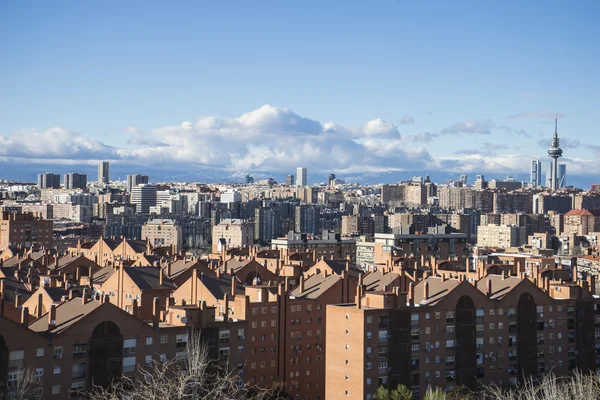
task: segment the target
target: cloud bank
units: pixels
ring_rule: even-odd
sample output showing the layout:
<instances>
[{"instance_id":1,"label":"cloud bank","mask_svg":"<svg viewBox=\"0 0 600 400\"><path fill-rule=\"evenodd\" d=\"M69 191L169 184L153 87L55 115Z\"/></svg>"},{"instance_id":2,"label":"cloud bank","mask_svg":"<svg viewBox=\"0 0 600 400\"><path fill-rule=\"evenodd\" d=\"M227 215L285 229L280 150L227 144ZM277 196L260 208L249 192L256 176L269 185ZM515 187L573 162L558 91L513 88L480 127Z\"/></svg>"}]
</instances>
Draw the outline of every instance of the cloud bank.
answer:
<instances>
[{"instance_id":1,"label":"cloud bank","mask_svg":"<svg viewBox=\"0 0 600 400\"><path fill-rule=\"evenodd\" d=\"M177 171L184 175L192 176L199 171L217 171L232 175L248 172L280 173L293 170L298 166L306 166L313 173L365 174L389 171L438 171L472 173L516 174L526 172L532 155L509 154L514 147L504 140L500 143L492 143L492 133L507 133L528 138L528 133L521 129L497 126L489 119L458 122L438 131L402 134L399 127L412 124L412 117L405 117L397 124L377 117L358 126L343 126L332 122L322 123L285 108L266 105L235 118L221 118L214 116L203 116L194 121L187 121L146 131L131 126L123 130L123 146L113 146L60 127L43 130L22 130L0 137L0 161L16 165L34 164L55 165L93 165L99 160L107 160L131 169L145 170L149 168ZM469 146L455 152L447 151L435 159L426 148L450 139L447 135L459 135L469 138ZM569 159L569 172L581 171L589 174L589 160ZM562 148L576 148L580 143L561 138ZM475 138L481 135L490 141L477 144ZM546 139L538 144L545 148L548 144Z\"/></svg>"}]
</instances>

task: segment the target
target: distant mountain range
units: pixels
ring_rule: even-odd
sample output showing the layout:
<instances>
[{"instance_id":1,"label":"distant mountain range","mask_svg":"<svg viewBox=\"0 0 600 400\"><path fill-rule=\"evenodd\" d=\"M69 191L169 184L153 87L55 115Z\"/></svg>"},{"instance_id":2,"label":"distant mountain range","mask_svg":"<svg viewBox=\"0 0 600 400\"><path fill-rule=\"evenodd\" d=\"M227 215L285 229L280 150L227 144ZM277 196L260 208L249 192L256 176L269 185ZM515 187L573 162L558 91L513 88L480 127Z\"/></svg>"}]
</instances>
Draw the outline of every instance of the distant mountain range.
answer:
<instances>
[{"instance_id":1,"label":"distant mountain range","mask_svg":"<svg viewBox=\"0 0 600 400\"><path fill-rule=\"evenodd\" d=\"M245 174L250 174L256 180L272 178L279 182L285 182L285 176L290 173L295 175L295 171L285 171L278 173L273 173L261 171L243 171L233 172L229 170L225 170L195 166L187 168L175 165L152 167L111 163L110 168L110 179L115 180L125 180L128 174L140 173L149 175L152 182L177 182L228 183L245 183ZM92 165L28 164L23 165L5 164L0 163L0 178L18 181L37 182L37 173L48 172L62 174L71 172L88 173L88 182L97 179L97 168ZM350 174L336 174L336 177L350 183L368 184L391 183L410 179L414 176L424 177L428 175L433 182L442 183L448 180L458 180L461 174L460 172L452 172L431 170L399 171L390 170L376 173ZM577 176L567 175L567 184L586 189L593 183L598 183L590 176ZM326 182L328 178L328 173L313 173L308 165L308 179L311 184L315 183ZM529 181L529 174L518 174L512 176L515 180L524 181ZM507 178L506 176L485 174L486 180ZM468 174L468 182L473 184L476 174Z\"/></svg>"}]
</instances>

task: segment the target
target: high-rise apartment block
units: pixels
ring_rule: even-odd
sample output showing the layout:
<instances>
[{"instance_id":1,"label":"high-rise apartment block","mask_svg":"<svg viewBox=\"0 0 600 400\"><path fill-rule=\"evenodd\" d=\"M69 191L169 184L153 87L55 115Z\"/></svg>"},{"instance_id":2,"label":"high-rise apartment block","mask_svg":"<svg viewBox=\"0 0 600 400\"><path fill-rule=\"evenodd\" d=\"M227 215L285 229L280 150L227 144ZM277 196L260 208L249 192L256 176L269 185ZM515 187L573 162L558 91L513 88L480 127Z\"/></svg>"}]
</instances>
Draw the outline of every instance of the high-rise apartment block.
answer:
<instances>
[{"instance_id":1,"label":"high-rise apartment block","mask_svg":"<svg viewBox=\"0 0 600 400\"><path fill-rule=\"evenodd\" d=\"M60 175L51 173L43 173L38 175L38 181L37 185L39 189L60 189Z\"/></svg>"},{"instance_id":2,"label":"high-rise apartment block","mask_svg":"<svg viewBox=\"0 0 600 400\"><path fill-rule=\"evenodd\" d=\"M171 219L151 219L142 226L142 231L141 240L148 240L152 247L172 247L176 253L181 250L183 246L183 236L182 227L173 220Z\"/></svg>"},{"instance_id":3,"label":"high-rise apartment block","mask_svg":"<svg viewBox=\"0 0 600 400\"><path fill-rule=\"evenodd\" d=\"M222 219L218 225L213 226L212 236L213 248L213 252L216 253L220 252L227 248L244 247L251 246L254 242L254 222L238 219Z\"/></svg>"},{"instance_id":4,"label":"high-rise apartment block","mask_svg":"<svg viewBox=\"0 0 600 400\"><path fill-rule=\"evenodd\" d=\"M225 203L227 204L231 203L240 202L242 199L241 195L239 192L232 189L229 189L221 194L220 201L221 199L221 203Z\"/></svg>"},{"instance_id":5,"label":"high-rise apartment block","mask_svg":"<svg viewBox=\"0 0 600 400\"><path fill-rule=\"evenodd\" d=\"M104 185L109 183L109 162L107 161L100 161L98 165L98 184L100 185Z\"/></svg>"},{"instance_id":6,"label":"high-rise apartment block","mask_svg":"<svg viewBox=\"0 0 600 400\"><path fill-rule=\"evenodd\" d=\"M531 187L533 188L537 188L541 186L542 185L541 176L541 161L537 159L531 160L530 179Z\"/></svg>"},{"instance_id":7,"label":"high-rise apartment block","mask_svg":"<svg viewBox=\"0 0 600 400\"><path fill-rule=\"evenodd\" d=\"M287 174L286 177L285 184L289 186L293 186L295 183L295 178L293 174Z\"/></svg>"},{"instance_id":8,"label":"high-rise apartment block","mask_svg":"<svg viewBox=\"0 0 600 400\"><path fill-rule=\"evenodd\" d=\"M307 176L307 169L303 167L298 167L297 170L296 176L297 182L297 186L306 186L308 185Z\"/></svg>"},{"instance_id":9,"label":"high-rise apartment block","mask_svg":"<svg viewBox=\"0 0 600 400\"><path fill-rule=\"evenodd\" d=\"M64 175L64 185L65 189L87 189L87 174L72 173L68 173Z\"/></svg>"},{"instance_id":10,"label":"high-rise apartment block","mask_svg":"<svg viewBox=\"0 0 600 400\"><path fill-rule=\"evenodd\" d=\"M149 182L149 177L146 175L136 174L132 174L134 175L127 175L127 187L128 193L132 194L132 188L135 186L142 184L148 184Z\"/></svg>"},{"instance_id":11,"label":"high-rise apartment block","mask_svg":"<svg viewBox=\"0 0 600 400\"><path fill-rule=\"evenodd\" d=\"M132 187L131 197L130 200L131 204L136 205L136 213L147 214L150 212L150 208L157 206L157 190L156 186L145 184L142 184Z\"/></svg>"},{"instance_id":12,"label":"high-rise apartment block","mask_svg":"<svg viewBox=\"0 0 600 400\"><path fill-rule=\"evenodd\" d=\"M479 226L477 234L477 245L480 247L494 247L505 248L517 247L527 242L526 227L522 227L515 225L508 225L504 226L498 225L486 225L484 226Z\"/></svg>"}]
</instances>

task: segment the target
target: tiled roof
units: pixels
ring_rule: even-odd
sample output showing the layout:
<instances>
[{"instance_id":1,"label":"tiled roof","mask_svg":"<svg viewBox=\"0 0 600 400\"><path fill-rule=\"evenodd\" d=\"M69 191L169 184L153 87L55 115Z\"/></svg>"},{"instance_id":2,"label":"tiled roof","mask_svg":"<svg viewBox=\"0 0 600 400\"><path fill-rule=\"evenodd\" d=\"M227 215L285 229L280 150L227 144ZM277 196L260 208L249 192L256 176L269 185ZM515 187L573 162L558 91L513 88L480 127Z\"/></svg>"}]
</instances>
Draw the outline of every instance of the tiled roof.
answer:
<instances>
[{"instance_id":1,"label":"tiled roof","mask_svg":"<svg viewBox=\"0 0 600 400\"><path fill-rule=\"evenodd\" d=\"M176 290L176 287L171 280L165 274L163 277L163 286L160 285L160 274L164 274L162 268L152 267L130 267L125 269L125 273L133 280L136 285L141 290L168 289Z\"/></svg>"},{"instance_id":2,"label":"tiled roof","mask_svg":"<svg viewBox=\"0 0 600 400\"><path fill-rule=\"evenodd\" d=\"M435 277L431 276L418 282L413 289L415 294L414 299L415 304L428 305L432 305L436 304L440 301L461 283L458 279L446 279L444 280L440 277ZM427 300L424 299L424 292L425 282L429 283L429 296Z\"/></svg>"},{"instance_id":3,"label":"tiled roof","mask_svg":"<svg viewBox=\"0 0 600 400\"><path fill-rule=\"evenodd\" d=\"M565 214L565 216L600 216L600 210L595 210L577 209L574 209Z\"/></svg>"},{"instance_id":4,"label":"tiled roof","mask_svg":"<svg viewBox=\"0 0 600 400\"><path fill-rule=\"evenodd\" d=\"M94 284L101 284L103 283L111 277L116 271L111 267L104 267L92 275L93 277Z\"/></svg>"},{"instance_id":5,"label":"tiled roof","mask_svg":"<svg viewBox=\"0 0 600 400\"><path fill-rule=\"evenodd\" d=\"M499 300L507 294L519 284L525 280L515 276L508 276L503 279L501 275L493 275L488 275L480 279L476 284L478 290L487 295L487 281L491 279L492 285L492 294L491 299Z\"/></svg>"},{"instance_id":6,"label":"tiled roof","mask_svg":"<svg viewBox=\"0 0 600 400\"><path fill-rule=\"evenodd\" d=\"M12 279L4 279L3 282L4 288L4 292L5 300L10 302L14 302L17 294L21 296L21 300L22 302L26 301L30 297L32 293L30 292L25 284L19 281Z\"/></svg>"},{"instance_id":7,"label":"tiled roof","mask_svg":"<svg viewBox=\"0 0 600 400\"><path fill-rule=\"evenodd\" d=\"M389 272L385 274L380 270L363 275L363 283L366 287L366 291L382 290L385 285L389 290L389 286L392 282L400 277L400 274L393 272Z\"/></svg>"},{"instance_id":8,"label":"tiled roof","mask_svg":"<svg viewBox=\"0 0 600 400\"><path fill-rule=\"evenodd\" d=\"M347 260L321 260L328 265L335 274L341 275L342 271L346 269ZM361 269L351 262L349 264L349 275L356 278L364 272Z\"/></svg>"},{"instance_id":9,"label":"tiled roof","mask_svg":"<svg viewBox=\"0 0 600 400\"><path fill-rule=\"evenodd\" d=\"M216 299L223 299L225 293L231 293L231 275L227 274L222 274L218 277L214 274L199 274L198 278L202 283L211 293ZM233 277L236 281L236 292L240 293L244 293L244 287L241 283L237 277Z\"/></svg>"},{"instance_id":10,"label":"tiled roof","mask_svg":"<svg viewBox=\"0 0 600 400\"><path fill-rule=\"evenodd\" d=\"M331 274L325 277L323 274L315 274L306 279L304 283L304 290L301 294L299 285L290 292L290 296L295 296L293 297L299 298L316 299L324 293L342 279L340 275Z\"/></svg>"},{"instance_id":11,"label":"tiled roof","mask_svg":"<svg viewBox=\"0 0 600 400\"><path fill-rule=\"evenodd\" d=\"M103 305L100 301L89 301L83 306L81 298L73 298L73 299L65 302L56 307L56 312L55 327L49 331L50 333L59 334L66 330L87 315ZM32 323L29 327L32 330L36 332L48 332L48 312L46 314Z\"/></svg>"}]
</instances>

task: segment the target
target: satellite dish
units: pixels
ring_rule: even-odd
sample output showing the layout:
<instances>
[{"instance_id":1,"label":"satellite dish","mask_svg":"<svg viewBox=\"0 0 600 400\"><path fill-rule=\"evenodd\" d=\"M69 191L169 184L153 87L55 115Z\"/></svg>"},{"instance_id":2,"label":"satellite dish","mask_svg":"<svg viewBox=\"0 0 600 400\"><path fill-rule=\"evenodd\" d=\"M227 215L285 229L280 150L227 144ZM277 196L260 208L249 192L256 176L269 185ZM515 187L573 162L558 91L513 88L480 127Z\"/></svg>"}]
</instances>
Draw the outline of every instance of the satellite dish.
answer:
<instances>
[{"instance_id":1,"label":"satellite dish","mask_svg":"<svg viewBox=\"0 0 600 400\"><path fill-rule=\"evenodd\" d=\"M56 325L56 320L51 320L50 323L52 325Z\"/></svg>"},{"instance_id":2,"label":"satellite dish","mask_svg":"<svg viewBox=\"0 0 600 400\"><path fill-rule=\"evenodd\" d=\"M182 317L181 320L181 322L185 324L185 322L186 324L188 320L187 317Z\"/></svg>"}]
</instances>

